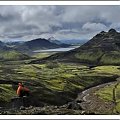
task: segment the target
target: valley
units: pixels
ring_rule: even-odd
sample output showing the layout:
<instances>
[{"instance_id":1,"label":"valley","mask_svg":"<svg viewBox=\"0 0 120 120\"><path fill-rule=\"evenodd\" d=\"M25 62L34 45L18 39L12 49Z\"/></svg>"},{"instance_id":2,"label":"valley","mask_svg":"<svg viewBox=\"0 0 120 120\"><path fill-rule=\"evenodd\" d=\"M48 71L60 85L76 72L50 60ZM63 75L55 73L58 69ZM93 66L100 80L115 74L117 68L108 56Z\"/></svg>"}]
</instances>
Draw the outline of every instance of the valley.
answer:
<instances>
[{"instance_id":1,"label":"valley","mask_svg":"<svg viewBox=\"0 0 120 120\"><path fill-rule=\"evenodd\" d=\"M0 63L0 88L1 92L0 95L0 99L1 107L5 107L9 106L11 99L12 98L16 96L16 91L18 82L23 82L31 91L31 106L35 106L32 108L41 107L38 109L41 109L48 105L50 110L52 106L56 106L60 107L59 110L60 114L62 112L62 108L60 106L67 104L72 101L74 101L81 92L92 87L102 84L116 81L116 77L117 79L120 74L120 71L119 66L99 66L92 68L92 69L85 65L73 63L61 63L56 61L37 64L34 64L28 63L32 60L25 60L21 61L5 61ZM24 111L20 111L17 113L16 112L12 113L10 111L6 114L26 114L22 112ZM54 113L47 112L47 108L44 110L45 114L55 114L56 109L55 109ZM64 107L65 111L64 111L67 115L66 111L74 111L74 109L67 109L67 107ZM75 114L81 114L82 111L77 110L78 111L73 113ZM31 113L31 109L27 114L34 114L36 113ZM102 97L100 93L101 92L97 92L97 94L100 94L101 99ZM85 111L89 111L89 109L85 109ZM41 110L37 113L41 114ZM95 113L95 110L91 111ZM99 114L99 111L96 113ZM84 112L84 108L83 106L83 110ZM107 114L110 113L109 111ZM91 101L94 102L96 101ZM68 113L69 114L72 112Z\"/></svg>"},{"instance_id":2,"label":"valley","mask_svg":"<svg viewBox=\"0 0 120 120\"><path fill-rule=\"evenodd\" d=\"M0 64L0 114L46 114L74 114L78 115L87 114L120 114L120 94L119 96L120 88L120 63L119 54L120 50L118 42L120 33L112 29L107 32L101 32L95 36L89 41L83 45L72 50L68 50L68 46L62 48L62 51L60 46L56 48L56 45L49 48L44 45L44 48L39 49L38 43L41 44L40 39L36 39L27 43L27 48L32 47L32 51L38 51L34 54L28 54L29 49L24 49L22 53L22 50L26 44L25 42L23 46L20 44L19 49L7 48L2 44L0 55L1 55ZM11 108L11 99L17 97L16 91L18 86L18 82L21 82L30 89L29 104L31 106L18 109ZM48 43L48 46L52 44L46 40L42 39L46 43ZM37 45L37 50L33 45L33 44ZM107 44L109 40L109 45Z\"/></svg>"},{"instance_id":3,"label":"valley","mask_svg":"<svg viewBox=\"0 0 120 120\"><path fill-rule=\"evenodd\" d=\"M41 2L33 1L33 4L26 1L12 2L1 2L0 9L0 118L5 118L10 119L9 115L14 115L13 117L17 115L25 115L25 119L29 114L28 118L32 119L32 115L48 115L47 118L51 120L55 116L49 117L49 115L65 115L65 120L66 119L82 119L85 115L85 119L93 119L97 117L95 115L112 115L113 119L119 118L120 112L120 17L119 13L120 9L120 5L116 3L104 2L100 1L91 3L87 2L67 1L64 2L60 1L59 3L53 0L53 2L43 1ZM106 119L108 116L103 116L98 119ZM62 119L64 116L60 116L54 118ZM86 115L94 115L90 118ZM45 116L37 116L41 119ZM69 115L78 115L73 117Z\"/></svg>"}]
</instances>

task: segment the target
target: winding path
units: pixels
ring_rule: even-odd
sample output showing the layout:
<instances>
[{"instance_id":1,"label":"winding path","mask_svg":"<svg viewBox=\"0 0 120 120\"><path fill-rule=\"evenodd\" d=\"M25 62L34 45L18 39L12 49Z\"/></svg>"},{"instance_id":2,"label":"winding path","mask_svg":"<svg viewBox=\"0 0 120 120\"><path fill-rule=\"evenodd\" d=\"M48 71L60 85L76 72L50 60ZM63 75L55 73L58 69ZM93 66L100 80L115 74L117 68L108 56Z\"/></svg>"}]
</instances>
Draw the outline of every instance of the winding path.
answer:
<instances>
[{"instance_id":1,"label":"winding path","mask_svg":"<svg viewBox=\"0 0 120 120\"><path fill-rule=\"evenodd\" d=\"M120 77L115 80L117 81L105 83L94 87L92 87L83 91L84 92L79 93L76 99L76 101L81 101L80 104L83 110L92 112L96 114L109 114L107 113L111 114L109 113L114 114L119 112L117 112L116 107L116 91L117 87L120 83ZM112 85L113 83L114 85L114 86L112 90L113 92L112 101L108 102L103 101L105 100L100 99L98 95L95 94L95 92L102 88ZM115 111L116 109L116 112L113 111Z\"/></svg>"},{"instance_id":2,"label":"winding path","mask_svg":"<svg viewBox=\"0 0 120 120\"><path fill-rule=\"evenodd\" d=\"M92 87L88 89L87 89L81 93L79 93L76 99L77 100L81 100L85 102L89 102L90 100L88 98L90 95L90 93L100 89L101 88L105 87L106 86L110 86L112 84L118 82L116 81L112 82L106 83L93 87Z\"/></svg>"}]
</instances>

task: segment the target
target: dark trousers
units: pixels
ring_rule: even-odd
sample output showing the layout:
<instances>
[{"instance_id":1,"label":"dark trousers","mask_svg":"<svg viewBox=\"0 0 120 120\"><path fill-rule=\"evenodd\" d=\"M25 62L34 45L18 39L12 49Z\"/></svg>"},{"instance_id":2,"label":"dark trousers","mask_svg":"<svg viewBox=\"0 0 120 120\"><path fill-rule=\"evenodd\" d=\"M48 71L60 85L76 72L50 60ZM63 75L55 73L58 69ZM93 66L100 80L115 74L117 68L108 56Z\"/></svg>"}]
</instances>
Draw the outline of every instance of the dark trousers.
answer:
<instances>
[{"instance_id":1,"label":"dark trousers","mask_svg":"<svg viewBox=\"0 0 120 120\"><path fill-rule=\"evenodd\" d=\"M29 96L29 91L21 91L19 97L28 96Z\"/></svg>"}]
</instances>

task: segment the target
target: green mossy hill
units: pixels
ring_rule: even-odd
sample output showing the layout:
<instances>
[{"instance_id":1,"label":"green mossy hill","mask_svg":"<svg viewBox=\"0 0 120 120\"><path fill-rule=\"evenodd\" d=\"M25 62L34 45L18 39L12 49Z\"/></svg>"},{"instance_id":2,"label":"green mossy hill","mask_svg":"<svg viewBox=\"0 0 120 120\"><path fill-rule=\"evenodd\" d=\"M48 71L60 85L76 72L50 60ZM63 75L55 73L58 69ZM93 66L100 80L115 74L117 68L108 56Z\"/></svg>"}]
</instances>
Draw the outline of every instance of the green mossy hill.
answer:
<instances>
[{"instance_id":1,"label":"green mossy hill","mask_svg":"<svg viewBox=\"0 0 120 120\"><path fill-rule=\"evenodd\" d=\"M1 50L0 53L0 60L24 60L29 58L30 57L26 55L14 50Z\"/></svg>"},{"instance_id":2,"label":"green mossy hill","mask_svg":"<svg viewBox=\"0 0 120 120\"><path fill-rule=\"evenodd\" d=\"M10 102L12 97L15 97L16 92L14 88L13 90L13 86L10 84L0 84L0 104L1 102L0 106L4 106L6 103Z\"/></svg>"},{"instance_id":3,"label":"green mossy hill","mask_svg":"<svg viewBox=\"0 0 120 120\"><path fill-rule=\"evenodd\" d=\"M106 87L99 89L101 90L96 91L96 93L94 94L98 95L98 97L106 102L110 102L114 103L114 108L113 106L112 114L119 114L120 112L120 85L119 81L117 82L112 84L108 86L104 86ZM113 91L114 89L114 93Z\"/></svg>"},{"instance_id":4,"label":"green mossy hill","mask_svg":"<svg viewBox=\"0 0 120 120\"><path fill-rule=\"evenodd\" d=\"M14 64L10 62L12 61L8 61L5 63L1 62L0 67L0 84L6 84L13 85L14 91L11 86L10 89L7 93L5 90L7 96L7 94L9 94L7 98L8 102L10 97L16 96L16 93L13 93L16 89L17 87L17 83L21 81L22 82L31 90L31 95L33 103L30 104L37 106L38 106L42 104L55 105L62 105L67 103L70 101L74 100L77 96L78 93L87 88L89 88L93 86L107 82L113 81L116 79L116 75L119 75L120 71L119 66L99 66L91 69L88 67L83 65L77 64L65 63L53 62L49 62L42 64L25 64L18 61L13 65ZM6 101L5 97L4 97L1 102ZM14 96L9 96L11 95L12 92ZM111 68L114 67L114 69ZM4 88L4 87L5 86L1 87ZM3 97L2 95L0 96Z\"/></svg>"},{"instance_id":5,"label":"green mossy hill","mask_svg":"<svg viewBox=\"0 0 120 120\"><path fill-rule=\"evenodd\" d=\"M107 32L101 31L103 32L101 32L95 36L90 40L86 43L80 47L70 51L61 53L58 53L46 58L46 59L43 60L53 60L57 59L57 60L77 62L84 63L92 64L103 65L120 65L120 33L114 30L115 29L111 29ZM34 61L34 63L36 62L38 61Z\"/></svg>"}]
</instances>

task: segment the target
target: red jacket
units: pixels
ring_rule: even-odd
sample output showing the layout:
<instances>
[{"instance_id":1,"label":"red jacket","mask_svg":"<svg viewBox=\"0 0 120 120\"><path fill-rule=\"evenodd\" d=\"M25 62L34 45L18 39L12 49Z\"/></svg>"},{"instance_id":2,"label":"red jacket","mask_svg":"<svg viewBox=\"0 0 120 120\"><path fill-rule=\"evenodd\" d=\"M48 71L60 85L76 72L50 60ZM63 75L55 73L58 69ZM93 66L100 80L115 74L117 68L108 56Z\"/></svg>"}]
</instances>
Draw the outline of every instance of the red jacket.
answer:
<instances>
[{"instance_id":1,"label":"red jacket","mask_svg":"<svg viewBox=\"0 0 120 120\"><path fill-rule=\"evenodd\" d=\"M30 90L27 88L21 85L20 84L17 90L17 95L20 96L21 92L21 91L25 91L29 92Z\"/></svg>"}]
</instances>

